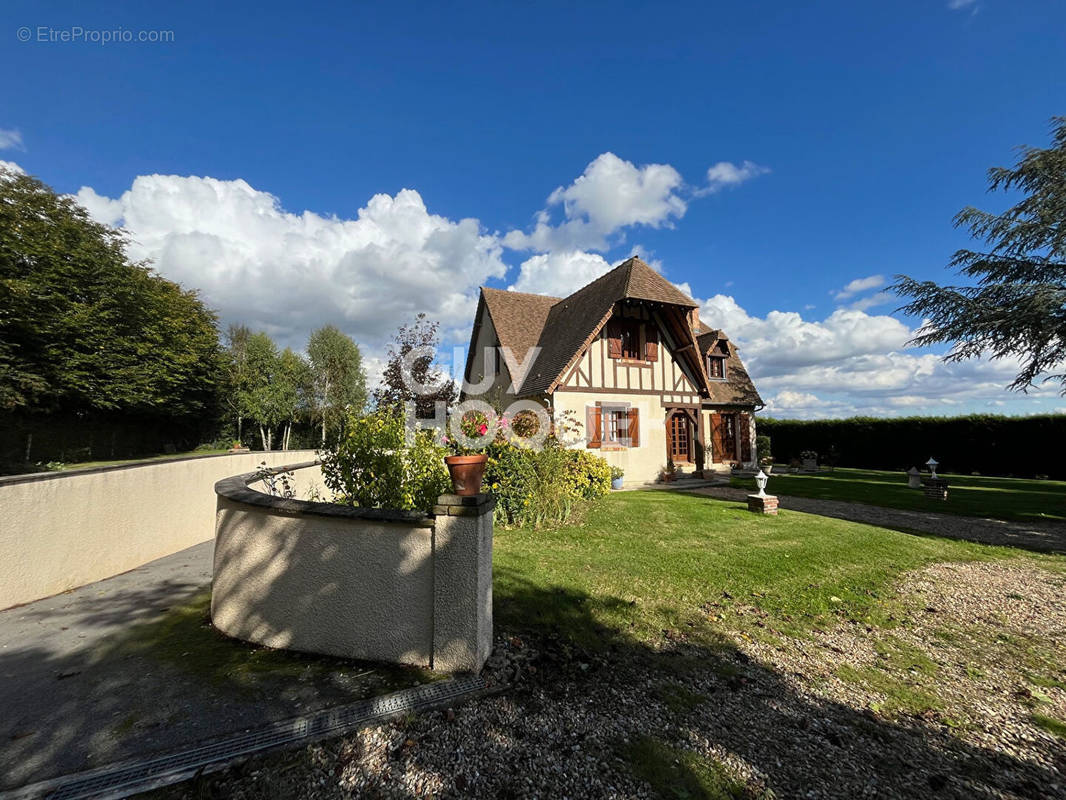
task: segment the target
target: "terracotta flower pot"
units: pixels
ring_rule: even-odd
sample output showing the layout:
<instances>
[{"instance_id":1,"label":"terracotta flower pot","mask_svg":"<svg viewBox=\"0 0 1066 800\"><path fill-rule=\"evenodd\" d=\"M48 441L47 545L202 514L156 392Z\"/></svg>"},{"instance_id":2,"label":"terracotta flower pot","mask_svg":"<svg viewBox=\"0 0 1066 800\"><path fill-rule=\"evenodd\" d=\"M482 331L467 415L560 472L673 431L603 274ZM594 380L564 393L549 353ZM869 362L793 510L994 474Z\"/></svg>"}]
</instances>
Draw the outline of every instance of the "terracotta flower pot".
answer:
<instances>
[{"instance_id":1,"label":"terracotta flower pot","mask_svg":"<svg viewBox=\"0 0 1066 800\"><path fill-rule=\"evenodd\" d=\"M462 496L471 496L480 493L482 481L488 458L486 454L476 454L478 455L449 456L444 459L450 474L454 494Z\"/></svg>"}]
</instances>

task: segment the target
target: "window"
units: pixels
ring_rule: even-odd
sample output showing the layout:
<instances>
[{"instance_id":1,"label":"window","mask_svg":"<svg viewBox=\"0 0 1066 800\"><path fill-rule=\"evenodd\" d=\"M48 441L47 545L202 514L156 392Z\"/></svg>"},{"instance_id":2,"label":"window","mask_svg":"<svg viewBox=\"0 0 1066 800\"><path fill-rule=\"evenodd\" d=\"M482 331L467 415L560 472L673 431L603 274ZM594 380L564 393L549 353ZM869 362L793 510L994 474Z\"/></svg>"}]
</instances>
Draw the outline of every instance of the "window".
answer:
<instances>
[{"instance_id":1,"label":"window","mask_svg":"<svg viewBox=\"0 0 1066 800\"><path fill-rule=\"evenodd\" d=\"M726 380L726 371L725 358L721 356L711 355L708 359L708 371L709 377L713 380Z\"/></svg>"},{"instance_id":2,"label":"window","mask_svg":"<svg viewBox=\"0 0 1066 800\"><path fill-rule=\"evenodd\" d=\"M603 440L604 444L623 446L628 446L629 409L625 407L603 407Z\"/></svg>"},{"instance_id":3,"label":"window","mask_svg":"<svg viewBox=\"0 0 1066 800\"><path fill-rule=\"evenodd\" d=\"M613 319L605 329L609 358L648 363L658 360L659 337L657 328L653 325L648 325L636 319Z\"/></svg>"},{"instance_id":4,"label":"window","mask_svg":"<svg viewBox=\"0 0 1066 800\"><path fill-rule=\"evenodd\" d=\"M640 346L640 324L635 321L628 321L623 321L619 324L621 340L621 358L636 360L643 357Z\"/></svg>"},{"instance_id":5,"label":"window","mask_svg":"<svg viewBox=\"0 0 1066 800\"><path fill-rule=\"evenodd\" d=\"M586 442L588 448L597 448L614 449L639 446L639 415L637 409L624 405L596 405L586 407Z\"/></svg>"}]
</instances>

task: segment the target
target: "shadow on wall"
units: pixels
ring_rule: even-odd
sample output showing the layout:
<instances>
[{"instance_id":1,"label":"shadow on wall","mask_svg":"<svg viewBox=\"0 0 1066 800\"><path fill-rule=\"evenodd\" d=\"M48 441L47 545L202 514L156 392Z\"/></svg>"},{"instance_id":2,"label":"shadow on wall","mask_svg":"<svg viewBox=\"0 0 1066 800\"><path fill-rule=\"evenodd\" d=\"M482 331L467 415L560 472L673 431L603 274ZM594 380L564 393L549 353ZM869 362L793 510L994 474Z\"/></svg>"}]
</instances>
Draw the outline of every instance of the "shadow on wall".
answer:
<instances>
[{"instance_id":1,"label":"shadow on wall","mask_svg":"<svg viewBox=\"0 0 1066 800\"><path fill-rule=\"evenodd\" d=\"M784 797L815 787L832 797L860 797L870 792L913 797L971 798L977 796L1047 797L1051 785L1063 786L1063 775L1049 765L1066 763L1066 741L1047 736L1052 753L1046 765L962 741L941 721L902 716L893 722L873 713L800 693L794 679L751 659L691 610L691 624L681 631L666 631L663 642L652 647L633 636L626 616L640 613L622 598L589 595L571 588L537 586L515 571L496 571L496 619L503 632L528 636L540 652L538 670L515 695L522 715L536 716L542 709L531 688L537 688L555 698L612 715L632 742L649 734L676 748L691 749L691 742L706 742L753 764L777 796ZM663 712L677 727L651 731L632 709L658 702L650 687L679 683L701 700L681 714L664 706ZM518 739L501 734L487 739L487 763L506 762L508 745ZM621 741L600 743L603 759L617 757ZM840 764L846 753L848 763L868 765L866 773L852 774ZM699 783L696 774L687 774L684 783ZM680 761L675 767L683 772L691 771ZM583 750L595 749L595 743L585 743Z\"/></svg>"},{"instance_id":2,"label":"shadow on wall","mask_svg":"<svg viewBox=\"0 0 1066 800\"><path fill-rule=\"evenodd\" d=\"M219 627L236 636L272 647L429 666L433 647L433 530L428 527L273 513L247 508L220 498L219 529L228 531L216 544L212 615Z\"/></svg>"}]
</instances>

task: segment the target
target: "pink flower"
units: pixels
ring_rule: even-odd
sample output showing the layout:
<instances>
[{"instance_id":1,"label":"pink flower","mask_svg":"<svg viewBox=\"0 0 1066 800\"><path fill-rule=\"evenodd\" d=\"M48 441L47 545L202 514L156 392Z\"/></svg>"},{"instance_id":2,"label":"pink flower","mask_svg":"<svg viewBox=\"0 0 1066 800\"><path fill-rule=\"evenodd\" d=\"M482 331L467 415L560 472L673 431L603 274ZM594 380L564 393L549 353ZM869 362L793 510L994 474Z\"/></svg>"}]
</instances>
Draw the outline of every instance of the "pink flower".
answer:
<instances>
[{"instance_id":1,"label":"pink flower","mask_svg":"<svg viewBox=\"0 0 1066 800\"><path fill-rule=\"evenodd\" d=\"M485 435L487 432L488 428L487 424L483 423L479 426L478 430L480 435Z\"/></svg>"}]
</instances>

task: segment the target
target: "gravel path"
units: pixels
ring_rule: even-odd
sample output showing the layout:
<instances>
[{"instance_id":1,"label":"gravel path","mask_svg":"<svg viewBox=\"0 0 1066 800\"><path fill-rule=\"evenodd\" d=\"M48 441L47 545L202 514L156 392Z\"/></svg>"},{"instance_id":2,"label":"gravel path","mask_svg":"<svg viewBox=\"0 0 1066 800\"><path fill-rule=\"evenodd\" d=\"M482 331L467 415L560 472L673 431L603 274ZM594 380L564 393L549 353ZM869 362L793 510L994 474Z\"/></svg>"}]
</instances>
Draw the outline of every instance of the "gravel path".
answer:
<instances>
[{"instance_id":1,"label":"gravel path","mask_svg":"<svg viewBox=\"0 0 1066 800\"><path fill-rule=\"evenodd\" d=\"M608 652L592 656L557 640L501 636L486 672L490 680L513 684L513 691L445 711L368 728L353 735L286 754L254 760L229 771L157 793L157 798L497 798L648 798L653 788L635 777L624 757L627 743L648 735L717 764L747 788L735 798L1066 798L1066 742L1032 723L1035 710L1061 719L1066 712L1066 575L1016 563L939 564L905 576L898 586L899 627L877 631L848 618L807 638L775 637L757 641L738 633L735 646L709 648L686 641L684 632L668 631L652 646L614 637ZM839 679L843 667L871 669L903 682L929 680L940 694L932 708L920 712L888 713L880 687ZM904 663L888 663L896 651L927 659L921 675ZM1037 690L1028 671L1058 675ZM967 669L978 659L984 670Z\"/></svg>"},{"instance_id":2,"label":"gravel path","mask_svg":"<svg viewBox=\"0 0 1066 800\"><path fill-rule=\"evenodd\" d=\"M986 544L1012 546L1042 552L1066 554L1066 523L1041 522L1023 523L952 515L927 511L913 511L887 508L857 503L779 495L779 508L875 525L888 528L901 528L950 538L967 540ZM692 492L724 500L743 502L750 492L730 487L707 487L692 490Z\"/></svg>"}]
</instances>

